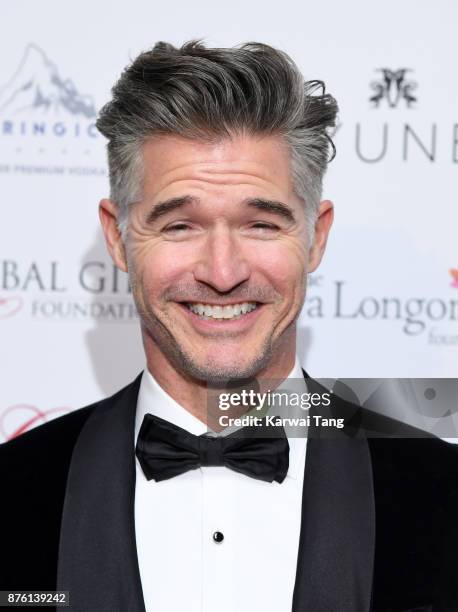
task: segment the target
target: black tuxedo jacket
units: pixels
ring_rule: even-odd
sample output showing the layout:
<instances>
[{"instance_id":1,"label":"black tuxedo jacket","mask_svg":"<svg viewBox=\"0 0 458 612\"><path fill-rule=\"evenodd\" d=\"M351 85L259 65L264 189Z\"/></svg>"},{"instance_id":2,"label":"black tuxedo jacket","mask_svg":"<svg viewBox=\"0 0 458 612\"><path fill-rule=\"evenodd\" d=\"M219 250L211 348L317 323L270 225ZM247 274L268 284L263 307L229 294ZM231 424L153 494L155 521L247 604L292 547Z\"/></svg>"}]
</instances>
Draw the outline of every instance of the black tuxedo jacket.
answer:
<instances>
[{"instance_id":1,"label":"black tuxedo jacket","mask_svg":"<svg viewBox=\"0 0 458 612\"><path fill-rule=\"evenodd\" d=\"M404 439L390 439L372 435L392 430L394 422L341 401L332 408L347 419L347 425L338 439L324 439L312 429L309 435L303 493L301 532L292 612L343 612L458 611L458 448L435 438L415 438L416 432L406 426ZM0 447L1 534L0 590L69 590L72 612L145 612L136 549L134 522L135 464L134 445L134 418L141 374L136 380L108 399L73 412L30 431ZM309 388L315 381L308 379Z\"/></svg>"}]
</instances>

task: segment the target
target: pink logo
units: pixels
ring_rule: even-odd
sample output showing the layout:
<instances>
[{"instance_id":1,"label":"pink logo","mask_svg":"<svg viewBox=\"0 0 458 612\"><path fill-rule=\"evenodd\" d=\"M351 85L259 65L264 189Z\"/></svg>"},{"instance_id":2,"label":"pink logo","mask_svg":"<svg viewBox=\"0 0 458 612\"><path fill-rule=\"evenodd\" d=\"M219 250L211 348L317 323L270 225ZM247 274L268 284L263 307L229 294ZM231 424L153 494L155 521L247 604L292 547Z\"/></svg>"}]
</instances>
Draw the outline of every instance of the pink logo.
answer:
<instances>
[{"instance_id":1,"label":"pink logo","mask_svg":"<svg viewBox=\"0 0 458 612\"><path fill-rule=\"evenodd\" d=\"M15 315L22 307L23 303L23 299L20 297L0 297L0 319L4 319L11 316Z\"/></svg>"},{"instance_id":2,"label":"pink logo","mask_svg":"<svg viewBox=\"0 0 458 612\"><path fill-rule=\"evenodd\" d=\"M449 271L453 279L452 284L451 282L451 287L458 288L458 269L450 269Z\"/></svg>"},{"instance_id":3,"label":"pink logo","mask_svg":"<svg viewBox=\"0 0 458 612\"><path fill-rule=\"evenodd\" d=\"M35 406L24 404L18 404L9 407L0 414L0 434L4 442L10 440L35 427L55 418L71 411L70 407L58 407L45 410L42 410Z\"/></svg>"}]
</instances>

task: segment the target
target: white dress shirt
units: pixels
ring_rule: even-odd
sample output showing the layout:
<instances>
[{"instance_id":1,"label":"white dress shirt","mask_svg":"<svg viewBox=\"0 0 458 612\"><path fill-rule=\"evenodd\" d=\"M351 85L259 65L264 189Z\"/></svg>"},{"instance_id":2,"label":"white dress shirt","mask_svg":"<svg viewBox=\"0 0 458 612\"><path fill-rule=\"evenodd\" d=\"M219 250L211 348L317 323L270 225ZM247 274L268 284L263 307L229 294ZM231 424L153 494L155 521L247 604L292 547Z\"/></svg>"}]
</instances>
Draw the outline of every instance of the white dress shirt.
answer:
<instances>
[{"instance_id":1,"label":"white dress shirt","mask_svg":"<svg viewBox=\"0 0 458 612\"><path fill-rule=\"evenodd\" d=\"M136 462L135 521L137 552L146 612L290 612L296 572L301 513L302 491L306 450L306 437L288 438L290 449L290 461L287 475L283 483L261 481L219 466L202 467L160 482L146 480L138 460ZM135 429L135 443L145 413L154 414L196 435L208 432L207 426L169 397L146 368L142 376L137 405ZM298 358L288 378L304 379ZM214 542L213 534L218 531L225 537L221 543Z\"/></svg>"}]
</instances>

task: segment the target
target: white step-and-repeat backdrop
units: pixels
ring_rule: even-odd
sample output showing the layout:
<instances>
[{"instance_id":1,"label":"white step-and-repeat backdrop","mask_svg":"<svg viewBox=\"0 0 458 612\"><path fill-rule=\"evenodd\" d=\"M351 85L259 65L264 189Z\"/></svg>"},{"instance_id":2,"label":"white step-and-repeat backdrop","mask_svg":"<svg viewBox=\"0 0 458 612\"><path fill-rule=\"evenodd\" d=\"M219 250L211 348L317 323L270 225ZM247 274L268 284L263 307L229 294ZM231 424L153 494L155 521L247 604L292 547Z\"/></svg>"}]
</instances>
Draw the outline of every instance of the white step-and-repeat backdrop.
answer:
<instances>
[{"instance_id":1,"label":"white step-and-repeat backdrop","mask_svg":"<svg viewBox=\"0 0 458 612\"><path fill-rule=\"evenodd\" d=\"M106 253L98 223L97 202L109 193L103 140L94 127L95 116L126 63L160 39L178 44L192 38L204 38L209 45L228 46L256 39L284 49L297 61L307 78L323 79L340 104L340 122L335 138L338 154L329 169L324 194L335 202L336 218L326 258L311 282L300 326L300 357L310 374L317 377L457 377L458 370L458 79L456 69L456 31L458 4L452 0L370 3L359 0L320 3L307 1L157 2L143 0L64 3L15 0L2 6L0 49L0 361L1 365L0 442L47 420L101 398L124 386L142 369L144 363L137 318L129 294L126 276L115 271Z\"/></svg>"}]
</instances>

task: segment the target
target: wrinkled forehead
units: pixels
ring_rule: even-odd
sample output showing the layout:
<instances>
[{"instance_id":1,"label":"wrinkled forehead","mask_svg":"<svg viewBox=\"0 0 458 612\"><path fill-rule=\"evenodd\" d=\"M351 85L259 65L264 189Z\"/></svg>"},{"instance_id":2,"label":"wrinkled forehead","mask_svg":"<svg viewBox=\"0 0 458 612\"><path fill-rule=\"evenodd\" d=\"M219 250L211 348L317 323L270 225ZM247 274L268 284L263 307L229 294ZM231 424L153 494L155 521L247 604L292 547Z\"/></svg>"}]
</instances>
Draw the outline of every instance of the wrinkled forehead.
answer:
<instances>
[{"instance_id":1,"label":"wrinkled forehead","mask_svg":"<svg viewBox=\"0 0 458 612\"><path fill-rule=\"evenodd\" d=\"M142 146L143 162L143 187L144 195L151 198L175 195L168 192L187 188L234 187L244 186L274 190L287 195L293 191L289 150L282 137L278 135L267 136L237 135L210 142L190 139L169 135L164 135L148 139Z\"/></svg>"}]
</instances>

